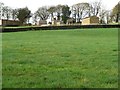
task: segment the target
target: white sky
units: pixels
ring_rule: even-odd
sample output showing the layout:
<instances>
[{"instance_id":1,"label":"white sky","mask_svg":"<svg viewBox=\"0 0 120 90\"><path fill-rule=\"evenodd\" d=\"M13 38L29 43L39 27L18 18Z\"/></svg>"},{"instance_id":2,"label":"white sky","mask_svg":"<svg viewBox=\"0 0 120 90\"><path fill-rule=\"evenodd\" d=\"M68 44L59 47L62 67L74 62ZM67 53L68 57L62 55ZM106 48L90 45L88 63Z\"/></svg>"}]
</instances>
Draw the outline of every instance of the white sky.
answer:
<instances>
[{"instance_id":1,"label":"white sky","mask_svg":"<svg viewBox=\"0 0 120 90\"><path fill-rule=\"evenodd\" d=\"M36 11L39 7L47 5L47 6L50 5L48 6L52 5L65 4L66 4L70 6L72 6L74 4L84 2L93 2L97 0L0 0L0 2L4 3L6 7L7 6L10 6L12 8L19 8L26 7L27 6L32 12L32 13ZM113 8L120 0L102 0L102 3L106 9L110 9L109 10Z\"/></svg>"}]
</instances>

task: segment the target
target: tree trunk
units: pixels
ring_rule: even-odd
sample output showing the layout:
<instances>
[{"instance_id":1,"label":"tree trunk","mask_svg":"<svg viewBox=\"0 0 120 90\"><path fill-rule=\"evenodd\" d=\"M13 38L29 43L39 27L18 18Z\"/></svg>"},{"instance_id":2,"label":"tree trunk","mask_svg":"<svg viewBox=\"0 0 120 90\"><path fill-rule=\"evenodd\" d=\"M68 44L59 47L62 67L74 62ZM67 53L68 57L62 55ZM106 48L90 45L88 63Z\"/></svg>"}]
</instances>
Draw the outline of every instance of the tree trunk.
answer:
<instances>
[{"instance_id":1,"label":"tree trunk","mask_svg":"<svg viewBox=\"0 0 120 90\"><path fill-rule=\"evenodd\" d=\"M116 23L118 23L119 19L119 14L116 14Z\"/></svg>"}]
</instances>

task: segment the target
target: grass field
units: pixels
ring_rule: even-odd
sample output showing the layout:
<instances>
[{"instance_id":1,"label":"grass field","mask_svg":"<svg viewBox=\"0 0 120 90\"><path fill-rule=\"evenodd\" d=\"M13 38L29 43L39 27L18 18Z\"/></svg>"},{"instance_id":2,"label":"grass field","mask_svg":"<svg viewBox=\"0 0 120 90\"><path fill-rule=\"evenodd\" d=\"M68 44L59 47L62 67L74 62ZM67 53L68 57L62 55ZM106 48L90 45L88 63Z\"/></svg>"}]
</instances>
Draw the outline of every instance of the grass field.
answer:
<instances>
[{"instance_id":1,"label":"grass field","mask_svg":"<svg viewBox=\"0 0 120 90\"><path fill-rule=\"evenodd\" d=\"M2 89L2 34L0 32L0 89Z\"/></svg>"},{"instance_id":2,"label":"grass field","mask_svg":"<svg viewBox=\"0 0 120 90\"><path fill-rule=\"evenodd\" d=\"M98 29L88 29L66 30L61 30L31 31L23 32L7 33L3 33L3 43L2 47L3 51L2 52L3 58L2 62L3 82L2 84L3 88L29 88L69 88L114 88L118 87L118 30L117 28L111 29L105 28L107 29L100 28Z\"/></svg>"}]
</instances>

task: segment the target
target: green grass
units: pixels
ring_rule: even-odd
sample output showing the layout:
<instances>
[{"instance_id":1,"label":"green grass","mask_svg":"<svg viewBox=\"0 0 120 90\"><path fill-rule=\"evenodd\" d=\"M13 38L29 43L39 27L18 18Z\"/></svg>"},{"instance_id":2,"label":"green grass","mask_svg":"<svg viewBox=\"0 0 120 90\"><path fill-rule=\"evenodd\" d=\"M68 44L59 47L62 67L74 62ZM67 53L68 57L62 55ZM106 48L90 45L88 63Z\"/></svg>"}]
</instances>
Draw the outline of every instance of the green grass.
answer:
<instances>
[{"instance_id":1,"label":"green grass","mask_svg":"<svg viewBox=\"0 0 120 90\"><path fill-rule=\"evenodd\" d=\"M2 89L2 34L0 32L0 89Z\"/></svg>"},{"instance_id":2,"label":"green grass","mask_svg":"<svg viewBox=\"0 0 120 90\"><path fill-rule=\"evenodd\" d=\"M23 32L7 33L3 33L3 51L2 56L3 54L3 61L2 59L3 65L2 69L3 71L3 82L2 84L3 88L37 88L92 88L117 88L118 86L118 30L117 28L111 29L106 28L106 29L101 28L99 29L95 28L97 29L88 29L66 30L58 30L31 31Z\"/></svg>"}]
</instances>

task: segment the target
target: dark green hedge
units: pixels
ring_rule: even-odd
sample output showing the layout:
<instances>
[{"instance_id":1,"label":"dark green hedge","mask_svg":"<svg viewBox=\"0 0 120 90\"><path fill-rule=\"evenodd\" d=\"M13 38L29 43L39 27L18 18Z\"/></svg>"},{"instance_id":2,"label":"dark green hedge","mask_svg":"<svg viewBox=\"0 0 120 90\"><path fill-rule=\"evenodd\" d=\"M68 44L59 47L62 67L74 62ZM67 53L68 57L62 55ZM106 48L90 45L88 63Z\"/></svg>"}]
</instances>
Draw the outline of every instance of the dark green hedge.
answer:
<instances>
[{"instance_id":1,"label":"dark green hedge","mask_svg":"<svg viewBox=\"0 0 120 90\"><path fill-rule=\"evenodd\" d=\"M8 27L9 28L5 28L3 27L0 31L5 32L12 32L25 31L38 30L52 30L65 29L75 29L88 28L120 28L120 25L67 25L63 26L51 26L37 27L31 27L33 26L29 27L26 27L22 28L24 27L20 28L21 27L17 28L10 28Z\"/></svg>"}]
</instances>

